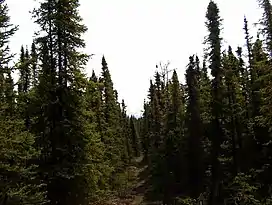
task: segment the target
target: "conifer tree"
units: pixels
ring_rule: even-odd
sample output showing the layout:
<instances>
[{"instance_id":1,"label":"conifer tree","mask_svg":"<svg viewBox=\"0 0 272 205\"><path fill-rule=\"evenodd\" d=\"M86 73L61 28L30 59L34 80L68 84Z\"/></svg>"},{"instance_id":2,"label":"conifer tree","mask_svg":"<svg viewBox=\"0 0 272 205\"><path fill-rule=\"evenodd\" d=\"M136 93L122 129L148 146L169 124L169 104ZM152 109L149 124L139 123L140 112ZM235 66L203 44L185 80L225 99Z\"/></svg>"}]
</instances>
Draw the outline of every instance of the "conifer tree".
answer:
<instances>
[{"instance_id":1,"label":"conifer tree","mask_svg":"<svg viewBox=\"0 0 272 205\"><path fill-rule=\"evenodd\" d=\"M98 82L98 79L96 75L94 69L92 72L92 75L90 79L91 80L96 83Z\"/></svg>"},{"instance_id":2,"label":"conifer tree","mask_svg":"<svg viewBox=\"0 0 272 205\"><path fill-rule=\"evenodd\" d=\"M155 75L154 92L154 100L153 104L154 114L154 136L153 141L154 151L156 151L156 149L159 149L163 139L163 110L163 105L162 92L163 94L162 85L161 76L157 71Z\"/></svg>"},{"instance_id":3,"label":"conifer tree","mask_svg":"<svg viewBox=\"0 0 272 205\"><path fill-rule=\"evenodd\" d=\"M212 117L211 114L211 82L208 75L208 72L205 60L204 59L202 67L200 69L199 89L199 100L200 112L203 129L203 134L205 141L206 141L205 146L209 146L208 145L210 129L211 128L210 125Z\"/></svg>"},{"instance_id":4,"label":"conifer tree","mask_svg":"<svg viewBox=\"0 0 272 205\"><path fill-rule=\"evenodd\" d=\"M121 152L120 148L121 142L120 136L117 135L120 134L117 129L120 124L118 124L120 118L120 114L121 112L118 113L118 109L120 109L116 103L116 94L113 87L113 84L109 70L104 55L102 58L102 76L101 81L103 84L102 96L103 102L103 110L105 121L105 126L103 130L104 139L103 139L105 144L107 147L107 158L110 162L113 168L118 168L116 167L121 157Z\"/></svg>"},{"instance_id":5,"label":"conifer tree","mask_svg":"<svg viewBox=\"0 0 272 205\"><path fill-rule=\"evenodd\" d=\"M202 159L204 153L202 145L203 130L201 118L200 114L199 97L199 64L197 57L195 62L192 55L186 73L186 80L188 88L187 124L188 134L188 142L189 146L188 157L189 165L188 163L189 183L190 187L189 189L189 193L191 197L196 198L202 193L203 186L204 166L203 161L203 157Z\"/></svg>"},{"instance_id":6,"label":"conifer tree","mask_svg":"<svg viewBox=\"0 0 272 205\"><path fill-rule=\"evenodd\" d=\"M246 45L248 56L249 68L253 67L252 66L252 45L251 40L252 38L249 33L248 22L246 16L244 16L244 29L243 27L245 34Z\"/></svg>"},{"instance_id":7,"label":"conifer tree","mask_svg":"<svg viewBox=\"0 0 272 205\"><path fill-rule=\"evenodd\" d=\"M129 125L129 119L126 113L126 108L125 104L121 105L118 101L118 92L114 89L113 84L108 66L104 56L102 58L102 75L99 80L102 85L100 88L101 94L102 110L100 118L101 131L102 141L105 145L106 149L105 161L106 161L110 168L108 173L109 177L109 181L108 181L111 191L115 191L122 188L122 186L127 182L122 177L125 171L126 167L129 163L132 157L131 152L131 141Z\"/></svg>"},{"instance_id":8,"label":"conifer tree","mask_svg":"<svg viewBox=\"0 0 272 205\"><path fill-rule=\"evenodd\" d=\"M129 121L130 123L130 128L131 134L130 132L131 139L131 143L133 151L133 153L135 157L139 157L140 155L140 147L139 138L139 134L137 130L136 124L134 123L136 123L136 119L132 116L131 116Z\"/></svg>"},{"instance_id":9,"label":"conifer tree","mask_svg":"<svg viewBox=\"0 0 272 205\"><path fill-rule=\"evenodd\" d=\"M22 93L23 92L23 88L25 73L24 74L25 70L26 69L21 68L23 69L20 69L20 78L18 84L18 93ZM25 62L25 53L23 45L21 48L20 59L20 64L21 66L19 67L23 67L23 65Z\"/></svg>"},{"instance_id":10,"label":"conifer tree","mask_svg":"<svg viewBox=\"0 0 272 205\"><path fill-rule=\"evenodd\" d=\"M219 10L216 4L212 1L210 1L207 10L206 16L207 20L206 25L209 32L206 41L209 47L209 52L208 57L209 57L211 73L213 77L212 84L212 113L213 117L212 122L212 131L211 135L212 147L212 177L211 184L210 204L213 205L220 203L220 183L222 178L221 173L222 172L220 163L219 159L220 153L220 146L224 138L223 134L222 121L222 102L223 98L222 94L223 88L222 78L221 55L221 39L220 35L221 29L221 20L219 14Z\"/></svg>"},{"instance_id":11,"label":"conifer tree","mask_svg":"<svg viewBox=\"0 0 272 205\"><path fill-rule=\"evenodd\" d=\"M268 195L271 194L271 190L267 187L271 187L272 181L269 177L269 172L270 174L272 169L271 165L272 161L271 160L272 153L271 152L271 122L272 122L271 107L272 107L271 100L272 89L271 88L271 71L272 41L272 6L270 0L259 0L260 6L263 10L263 16L261 20L262 27L264 36L264 41L266 44L266 50L268 51L268 55L263 52L261 43L259 40L259 46L256 44L257 50L255 48L253 54L254 55L253 59L255 67L255 71L257 78L255 85L259 90L256 89L255 91L257 95L255 95L256 104L260 107L255 110L258 115L255 118L256 125L254 127L256 137L258 140L258 150L262 151L261 158L257 159L263 163L261 169L263 171L260 177L263 183L263 187L262 194ZM260 163L257 164L260 166Z\"/></svg>"},{"instance_id":12,"label":"conifer tree","mask_svg":"<svg viewBox=\"0 0 272 205\"><path fill-rule=\"evenodd\" d=\"M263 10L263 18L262 18L260 23L263 25L263 30L262 30L265 37L267 48L267 49L269 53L270 59L272 56L272 15L271 10L272 12L272 6L270 2L270 0L258 0L260 6Z\"/></svg>"},{"instance_id":13,"label":"conifer tree","mask_svg":"<svg viewBox=\"0 0 272 205\"><path fill-rule=\"evenodd\" d=\"M88 194L92 202L93 201L97 200L101 197L108 192L109 187L108 186L108 182L110 170L109 164L105 159L105 155L106 149L105 145L102 141L101 121L102 113L101 95L99 87L100 86L99 82L94 81L96 76L94 72L87 84L86 92L84 97L87 105L86 113L85 117L86 121L91 122L88 127L85 128L90 132L87 134L93 137L89 139L91 142L89 148L89 157L90 162L88 171L90 171L93 173L90 175L86 175L88 176L87 180L90 188Z\"/></svg>"},{"instance_id":14,"label":"conifer tree","mask_svg":"<svg viewBox=\"0 0 272 205\"><path fill-rule=\"evenodd\" d=\"M248 118L249 118L249 111L250 93L250 77L249 72L247 68L243 59L243 51L241 47L238 47L236 52L238 57L238 71L239 75L238 78L240 85L241 83L242 91L243 100L245 107L245 117Z\"/></svg>"},{"instance_id":15,"label":"conifer tree","mask_svg":"<svg viewBox=\"0 0 272 205\"><path fill-rule=\"evenodd\" d=\"M231 171L235 177L240 170L241 162L239 161L239 157L238 153L240 153L241 145L241 140L242 136L241 135L242 131L241 129L242 127L240 117L242 112L239 109L241 108L238 106L239 84L239 61L234 55L230 46L229 46L227 55L224 55L223 63L223 67L225 75L226 89L226 94L228 101L228 114L224 117L228 118L228 126L226 127L229 131L230 138L229 141L232 146L231 150L232 162L232 167ZM239 103L240 105L243 103Z\"/></svg>"},{"instance_id":16,"label":"conifer tree","mask_svg":"<svg viewBox=\"0 0 272 205\"><path fill-rule=\"evenodd\" d=\"M146 163L148 162L150 150L150 123L151 125L150 119L151 121L150 112L150 106L145 100L144 102L144 109L142 118L141 129L142 130L141 135L141 139L142 149L144 157L143 161Z\"/></svg>"},{"instance_id":17,"label":"conifer tree","mask_svg":"<svg viewBox=\"0 0 272 205\"><path fill-rule=\"evenodd\" d=\"M263 76L259 77L259 81L261 84L261 104L262 104L260 109L261 113L263 116L263 121L261 122L264 126L268 126L271 131L271 125L270 127L272 120L271 122L272 116L268 110L272 107L271 100L271 95L272 91L271 86L271 71L272 43L272 6L269 0L259 0L260 5L263 10L263 17L261 22L263 26L263 33L265 37L265 41L267 46L267 50L269 51L269 59L266 63L266 65L258 65L258 69L262 71L262 75Z\"/></svg>"},{"instance_id":18,"label":"conifer tree","mask_svg":"<svg viewBox=\"0 0 272 205\"><path fill-rule=\"evenodd\" d=\"M165 172L162 179L164 183L163 185L164 193L164 202L170 204L172 203L174 198L177 194L184 193L187 180L186 181L187 171L186 160L187 144L185 138L183 129L184 121L184 112L183 95L181 91L181 88L178 77L177 72L174 70L171 81L169 84L169 105L168 109L166 113L165 138L163 141L164 145L163 154L160 155L165 155L164 159L164 168Z\"/></svg>"},{"instance_id":19,"label":"conifer tree","mask_svg":"<svg viewBox=\"0 0 272 205\"><path fill-rule=\"evenodd\" d=\"M38 56L35 44L35 42L33 42L31 46L31 69L32 85L34 87L36 87L38 80L39 71L38 68L37 64Z\"/></svg>"},{"instance_id":20,"label":"conifer tree","mask_svg":"<svg viewBox=\"0 0 272 205\"><path fill-rule=\"evenodd\" d=\"M86 120L86 111L87 107L83 92L86 88L86 79L82 72L83 66L86 64L87 56L79 51L80 48L84 48L85 44L81 36L87 29L81 22L82 20L78 13L79 1L77 0L68 1L64 0L55 1L51 0L47 0L40 3L40 7L33 12L37 24L40 26L41 32L37 39L41 54L42 68L39 84L37 88L38 101L36 104L40 106L39 117L36 122L35 128L36 132L40 137L39 144L43 149L42 156L40 160L40 167L47 182L47 194L51 204L84 204L88 203L91 189L88 179L94 176L89 176L91 170L89 164L95 156L91 151L95 146L94 141L95 135L90 128L90 121Z\"/></svg>"},{"instance_id":21,"label":"conifer tree","mask_svg":"<svg viewBox=\"0 0 272 205\"><path fill-rule=\"evenodd\" d=\"M268 137L267 126L259 121L261 119L265 119L261 117L262 113L261 112L261 108L263 101L261 90L266 87L265 83L263 80L266 73L266 71L269 67L269 63L267 55L264 51L262 45L263 45L261 40L257 39L253 46L252 53L253 62L252 65L253 65L252 70L252 74L254 77L254 82L253 80L251 90L252 90L251 105L251 109L253 120L253 127L255 138L257 141L257 146L259 151L262 150L262 144L266 143L267 137ZM256 162L260 160L256 159L257 160Z\"/></svg>"},{"instance_id":22,"label":"conifer tree","mask_svg":"<svg viewBox=\"0 0 272 205\"><path fill-rule=\"evenodd\" d=\"M26 51L22 45L21 50L20 59L19 63L18 68L20 74L18 82L18 106L19 112L22 118L25 119L25 123L26 129L30 130L30 95L29 93L31 85L31 77L30 62L30 58L29 53L27 48Z\"/></svg>"},{"instance_id":23,"label":"conifer tree","mask_svg":"<svg viewBox=\"0 0 272 205\"><path fill-rule=\"evenodd\" d=\"M163 85L162 81L161 76L157 71L155 74L155 80L154 85L152 81L151 81L149 93L150 100L149 105L150 103L150 123L149 140L150 144L149 155L150 159L149 160L149 167L151 174L152 192L155 194L153 195L165 200L170 197L164 195L168 193L165 192L166 182L167 177L166 155L164 152L165 143L164 145L165 135L165 111L163 108L165 104L163 100Z\"/></svg>"},{"instance_id":24,"label":"conifer tree","mask_svg":"<svg viewBox=\"0 0 272 205\"><path fill-rule=\"evenodd\" d=\"M124 100L125 99L122 99L121 108L121 112L122 116L121 119L121 123L120 121L122 128L122 135L121 135L123 139L123 147L126 148L122 150L122 154L123 156L121 160L124 161L125 164L127 164L131 163L131 159L132 159L134 154L133 151L134 151L133 148L132 140L133 140L131 137L131 132L130 128L129 119L127 115L126 106Z\"/></svg>"}]
</instances>

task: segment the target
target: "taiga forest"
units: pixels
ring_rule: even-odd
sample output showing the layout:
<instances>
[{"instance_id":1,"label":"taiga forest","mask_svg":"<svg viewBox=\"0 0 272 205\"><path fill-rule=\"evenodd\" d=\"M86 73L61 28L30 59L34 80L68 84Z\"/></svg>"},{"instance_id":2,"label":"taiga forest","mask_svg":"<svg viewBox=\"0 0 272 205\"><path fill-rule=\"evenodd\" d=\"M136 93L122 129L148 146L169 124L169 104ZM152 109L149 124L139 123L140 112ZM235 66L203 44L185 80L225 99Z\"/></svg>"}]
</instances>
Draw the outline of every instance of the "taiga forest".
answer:
<instances>
[{"instance_id":1,"label":"taiga forest","mask_svg":"<svg viewBox=\"0 0 272 205\"><path fill-rule=\"evenodd\" d=\"M188 62L184 70L185 82L180 82L178 70L170 71L166 65L157 65L158 70L151 78L149 88L140 117L127 114L126 99L120 100L111 75L111 65L107 63L106 55L101 60L101 71L86 75L87 62L92 60L91 56L84 52L85 42L81 36L87 31L79 11L80 0L42 0L30 14L37 27L32 45L25 45L21 38L22 46L18 51L19 59L10 49L11 37L16 33L20 25L13 25L10 18L8 5L5 0L0 1L0 205L147 205L152 204L175 205L272 205L272 6L270 0L256 0L256 6L262 10L263 15L259 17L259 22L249 22L244 16L244 41L241 47L226 46L222 37L222 30L224 26L219 7L215 1L211 0L206 8L206 15L203 22L207 30L203 47L205 51L203 56L187 54ZM250 28L253 23L258 23L259 28L256 34Z\"/></svg>"}]
</instances>

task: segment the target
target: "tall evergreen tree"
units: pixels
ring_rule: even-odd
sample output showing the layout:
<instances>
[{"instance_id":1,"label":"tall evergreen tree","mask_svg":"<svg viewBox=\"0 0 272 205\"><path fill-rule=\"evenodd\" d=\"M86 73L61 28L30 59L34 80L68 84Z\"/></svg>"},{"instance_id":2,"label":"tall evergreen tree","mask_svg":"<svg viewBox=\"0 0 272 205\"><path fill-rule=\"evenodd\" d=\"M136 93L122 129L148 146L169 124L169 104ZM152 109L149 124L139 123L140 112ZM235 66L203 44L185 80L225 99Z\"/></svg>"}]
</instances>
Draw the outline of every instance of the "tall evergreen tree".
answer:
<instances>
[{"instance_id":1,"label":"tall evergreen tree","mask_svg":"<svg viewBox=\"0 0 272 205\"><path fill-rule=\"evenodd\" d=\"M239 171L240 173L240 168L241 164L239 160L239 152L241 148L241 141L242 135L241 137L242 129L240 117L242 112L240 110L238 103L239 81L240 74L239 71L239 61L234 55L230 46L229 45L228 54L224 56L223 63L223 67L225 75L226 89L226 94L228 101L228 107L227 109L229 114L226 114L225 118L229 118L227 124L226 128L227 128L231 139L227 140L231 143L232 168L230 172L232 172L233 176L236 176Z\"/></svg>"},{"instance_id":2,"label":"tall evergreen tree","mask_svg":"<svg viewBox=\"0 0 272 205\"><path fill-rule=\"evenodd\" d=\"M203 64L200 70L199 89L199 100L200 112L203 129L203 133L204 139L206 142L204 145L207 147L204 149L209 149L209 135L211 127L210 125L212 117L211 114L211 82L208 75L208 71L207 69L206 62L204 59Z\"/></svg>"},{"instance_id":3,"label":"tall evergreen tree","mask_svg":"<svg viewBox=\"0 0 272 205\"><path fill-rule=\"evenodd\" d=\"M30 96L29 94L31 83L30 57L27 48L25 51L23 45L21 48L20 60L19 62L18 69L20 74L18 82L18 104L19 112L22 118L25 119L25 123L26 129L30 130Z\"/></svg>"},{"instance_id":4,"label":"tall evergreen tree","mask_svg":"<svg viewBox=\"0 0 272 205\"><path fill-rule=\"evenodd\" d=\"M259 43L260 48L257 50L258 54L254 52L257 62L254 60L256 66L255 70L258 77L256 84L255 82L256 87L259 86L259 92L255 90L259 95L255 97L259 98L259 116L256 117L257 121L255 127L256 138L258 139L259 144L258 148L262 150L261 159L258 160L262 162L262 167L263 173L261 174L261 178L263 182L262 194L267 195L271 195L271 190L267 187L271 187L272 181L269 177L269 172L270 174L272 169L271 162L272 164L271 158L272 154L270 150L272 145L271 142L271 121L272 123L271 106L272 108L271 99L272 90L271 87L271 75L272 59L271 61L272 53L272 6L270 0L259 0L260 5L263 10L263 16L261 20L265 43L266 43L266 50L268 51L268 55L262 52L261 43Z\"/></svg>"},{"instance_id":5,"label":"tall evergreen tree","mask_svg":"<svg viewBox=\"0 0 272 205\"><path fill-rule=\"evenodd\" d=\"M258 0L260 6L263 10L263 18L261 19L261 23L263 26L263 31L262 29L264 36L265 34L267 49L269 51L270 59L272 56L272 6L270 2L270 0Z\"/></svg>"},{"instance_id":6,"label":"tall evergreen tree","mask_svg":"<svg viewBox=\"0 0 272 205\"><path fill-rule=\"evenodd\" d=\"M117 130L118 126L121 126L118 123L120 119L120 113L118 113L118 109L120 109L116 103L116 94L113 87L113 84L109 70L104 56L103 55L102 62L102 76L101 81L103 84L102 96L103 102L103 110L105 121L105 126L103 130L103 140L107 147L107 158L110 162L113 168L116 167L121 157L121 153L120 146L122 143L120 140L120 136L117 135L120 134Z\"/></svg>"},{"instance_id":7,"label":"tall evergreen tree","mask_svg":"<svg viewBox=\"0 0 272 205\"><path fill-rule=\"evenodd\" d=\"M141 141L144 158L143 161L147 163L149 158L150 148L150 135L149 137L150 126L151 122L150 121L151 119L150 114L150 106L145 100L144 103L144 109L142 118L141 129L142 130L141 135Z\"/></svg>"},{"instance_id":8,"label":"tall evergreen tree","mask_svg":"<svg viewBox=\"0 0 272 205\"><path fill-rule=\"evenodd\" d=\"M37 104L40 108L35 128L35 132L40 136L39 145L43 150L42 156L40 160L40 168L47 183L47 191L50 204L87 204L90 191L88 176L91 172L89 164L94 156L90 153L90 149L92 149L94 136L90 129L90 122L86 120L86 105L83 92L86 87L86 80L81 70L87 61L87 56L79 51L80 48L84 48L85 44L81 36L87 29L81 22L82 20L78 13L79 1L75 0L68 1L64 0L55 1L51 0L47 0L40 3L40 7L33 12L37 24L40 26L41 32L37 39L41 53L42 69L39 84L37 88L38 101Z\"/></svg>"},{"instance_id":9,"label":"tall evergreen tree","mask_svg":"<svg viewBox=\"0 0 272 205\"><path fill-rule=\"evenodd\" d=\"M32 86L35 87L37 85L39 72L37 63L38 57L37 51L36 49L35 42L33 42L31 46L31 72L32 82Z\"/></svg>"},{"instance_id":10,"label":"tall evergreen tree","mask_svg":"<svg viewBox=\"0 0 272 205\"><path fill-rule=\"evenodd\" d=\"M23 45L21 48L20 59L20 78L18 84L18 92L21 93L23 92L23 87L25 75L25 69L23 69L23 68L25 61L25 53Z\"/></svg>"},{"instance_id":11,"label":"tall evergreen tree","mask_svg":"<svg viewBox=\"0 0 272 205\"><path fill-rule=\"evenodd\" d=\"M131 163L131 159L133 158L134 153L132 141L133 140L131 137L131 132L129 118L127 115L127 113L126 106L124 100L122 100L121 107L121 123L120 121L122 128L122 135L121 135L123 139L123 147L126 149L123 149L122 156L122 161L123 161L127 164Z\"/></svg>"},{"instance_id":12,"label":"tall evergreen tree","mask_svg":"<svg viewBox=\"0 0 272 205\"><path fill-rule=\"evenodd\" d=\"M186 80L188 88L188 92L187 123L188 130L189 152L189 162L188 166L189 170L189 186L190 184L189 192L191 197L196 198L202 193L203 189L204 166L203 161L203 155L204 153L202 145L203 129L200 112L199 99L200 94L199 93L199 72L198 57L195 62L192 55L186 73Z\"/></svg>"},{"instance_id":13,"label":"tall evergreen tree","mask_svg":"<svg viewBox=\"0 0 272 205\"><path fill-rule=\"evenodd\" d=\"M262 145L267 142L268 132L268 127L264 124L259 121L261 119L265 119L261 117L261 106L263 102L262 94L261 92L262 88L266 87L265 83L263 80L266 73L266 71L269 67L269 63L267 55L264 51L262 45L263 45L261 40L259 39L258 38L254 44L252 51L253 60L252 75L254 76L254 80L252 83L251 92L252 90L251 105L251 109L253 121L253 127L255 138L257 141L257 149L259 153L262 149ZM256 158L256 163L259 164L260 160L260 159ZM255 157L257 156L256 154Z\"/></svg>"},{"instance_id":14,"label":"tall evergreen tree","mask_svg":"<svg viewBox=\"0 0 272 205\"><path fill-rule=\"evenodd\" d=\"M101 94L100 91L99 86L101 86L99 82L95 81L95 72L88 82L84 98L87 104L87 108L85 114L85 120L90 122L86 128L89 132L88 135L93 137L89 138L90 144L88 152L90 163L87 165L89 166L87 170L93 174L87 174L88 178L87 178L90 189L88 194L92 202L93 201L97 200L110 190L109 189L108 184L109 174L111 170L107 161L105 161L106 149L105 145L102 140L102 126L101 128L103 122L101 118L103 117L102 112Z\"/></svg>"},{"instance_id":15,"label":"tall evergreen tree","mask_svg":"<svg viewBox=\"0 0 272 205\"><path fill-rule=\"evenodd\" d=\"M176 71L174 70L169 88L170 92L169 97L169 106L166 115L165 134L163 154L160 155L165 155L164 160L165 167L162 169L165 169L165 173L163 177L164 185L164 201L169 204L173 203L174 197L182 193L186 192L187 179L186 181L187 171L186 159L187 147L187 143L184 134L184 109L183 98L184 98L179 81L178 76Z\"/></svg>"},{"instance_id":16,"label":"tall evergreen tree","mask_svg":"<svg viewBox=\"0 0 272 205\"><path fill-rule=\"evenodd\" d=\"M212 113L213 117L212 122L212 131L211 135L212 147L212 182L211 180L212 186L211 185L210 203L211 205L220 204L220 189L220 185L222 178L222 172L220 163L219 159L220 155L220 146L224 137L222 125L222 102L223 98L222 93L222 85L223 87L222 78L221 53L221 39L220 35L221 29L221 20L219 14L219 10L216 4L212 1L210 1L207 10L206 16L207 20L206 24L209 34L206 40L210 50L208 55L209 57L211 73L213 77L212 84Z\"/></svg>"},{"instance_id":17,"label":"tall evergreen tree","mask_svg":"<svg viewBox=\"0 0 272 205\"><path fill-rule=\"evenodd\" d=\"M251 40L252 38L249 33L248 22L246 16L244 16L244 29L243 27L245 34L246 46L248 54L249 69L250 68L252 67L251 63L252 65L252 45Z\"/></svg>"}]
</instances>

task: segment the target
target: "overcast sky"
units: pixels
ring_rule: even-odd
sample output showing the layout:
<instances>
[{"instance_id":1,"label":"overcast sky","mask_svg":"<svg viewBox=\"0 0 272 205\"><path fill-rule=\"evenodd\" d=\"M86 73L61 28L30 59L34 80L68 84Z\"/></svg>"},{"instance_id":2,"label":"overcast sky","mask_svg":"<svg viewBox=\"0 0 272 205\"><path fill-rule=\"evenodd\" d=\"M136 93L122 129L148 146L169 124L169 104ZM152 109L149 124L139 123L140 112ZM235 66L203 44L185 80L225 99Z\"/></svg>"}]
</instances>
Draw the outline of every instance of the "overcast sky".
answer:
<instances>
[{"instance_id":1,"label":"overcast sky","mask_svg":"<svg viewBox=\"0 0 272 205\"><path fill-rule=\"evenodd\" d=\"M80 0L81 5L80 12L85 24L89 29L84 37L86 40L86 53L95 55L89 62L86 72L90 74L93 68L99 74L101 70L101 58L104 53L110 70L115 87L118 91L120 100L124 98L127 105L129 114L140 114L143 105L143 101L147 94L150 78L154 75L157 63L170 61L170 69L176 68L181 79L184 79L184 72L190 55L195 54L203 55L203 44L204 37L207 33L205 26L205 13L209 0ZM225 44L235 46L244 46L243 21L243 15L247 16L251 30L255 30L252 24L257 22L261 15L260 9L258 9L257 0L215 0L218 4L223 22L224 31L223 36ZM12 24L19 25L19 30L11 40L11 50L16 53L20 50L21 45L31 45L34 32L37 28L31 19L29 12L38 3L33 0L6 0L9 6ZM253 36L257 32L252 32Z\"/></svg>"}]
</instances>

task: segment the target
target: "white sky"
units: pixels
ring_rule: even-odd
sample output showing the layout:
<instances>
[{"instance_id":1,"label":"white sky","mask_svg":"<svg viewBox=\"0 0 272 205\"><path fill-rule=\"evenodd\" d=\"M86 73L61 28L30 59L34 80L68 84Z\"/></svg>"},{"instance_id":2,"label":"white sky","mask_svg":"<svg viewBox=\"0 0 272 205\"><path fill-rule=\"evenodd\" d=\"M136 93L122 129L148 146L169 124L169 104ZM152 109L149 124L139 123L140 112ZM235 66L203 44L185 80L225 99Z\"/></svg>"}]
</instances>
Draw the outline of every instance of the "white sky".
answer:
<instances>
[{"instance_id":1,"label":"white sky","mask_svg":"<svg viewBox=\"0 0 272 205\"><path fill-rule=\"evenodd\" d=\"M139 114L143 106L143 101L146 97L150 78L154 75L156 63L170 61L170 69L177 68L180 79L184 79L184 72L190 55L195 54L202 56L204 36L207 34L204 22L206 10L209 0L80 0L81 5L80 12L85 24L89 29L84 37L86 40L86 53L95 55L89 62L86 72L91 73L94 68L97 74L101 72L101 58L104 53L110 70L115 87L118 91L120 100L124 98L127 105L129 114ZM223 37L226 44L235 47L244 45L243 22L243 16L246 15L249 22L252 35L256 35L252 24L257 22L261 16L261 12L258 8L257 0L215 0L218 4L223 20ZM20 26L18 31L11 40L11 50L15 53L19 52L22 44L31 46L33 33L37 30L37 26L33 24L29 11L38 3L33 0L6 0L9 6L12 23Z\"/></svg>"}]
</instances>

